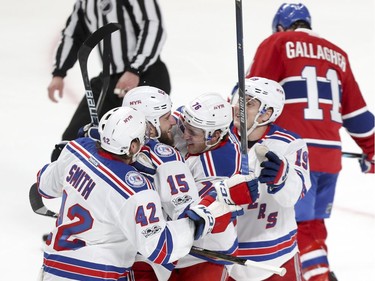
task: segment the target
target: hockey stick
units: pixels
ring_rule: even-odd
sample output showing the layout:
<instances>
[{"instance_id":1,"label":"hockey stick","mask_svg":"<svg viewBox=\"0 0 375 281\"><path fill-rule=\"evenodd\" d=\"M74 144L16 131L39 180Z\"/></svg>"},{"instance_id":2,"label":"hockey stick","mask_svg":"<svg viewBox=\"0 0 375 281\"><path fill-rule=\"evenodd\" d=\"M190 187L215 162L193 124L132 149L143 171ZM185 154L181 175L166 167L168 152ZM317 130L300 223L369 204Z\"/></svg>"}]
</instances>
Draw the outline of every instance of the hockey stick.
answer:
<instances>
[{"instance_id":1,"label":"hockey stick","mask_svg":"<svg viewBox=\"0 0 375 281\"><path fill-rule=\"evenodd\" d=\"M214 251L204 249L193 246L190 251L190 254L201 256L218 260L226 261L235 264L254 267L270 271L281 276L283 276L286 272L285 268L280 268L260 263L244 259L239 258L234 256L224 254ZM41 196L38 191L36 183L31 186L29 194L29 198L32 209L37 214L54 218L58 218L58 214L48 209L44 204Z\"/></svg>"},{"instance_id":2,"label":"hockey stick","mask_svg":"<svg viewBox=\"0 0 375 281\"><path fill-rule=\"evenodd\" d=\"M46 208L42 200L42 198L38 191L37 183L34 183L31 187L29 191L29 200L33 211L37 214L54 218L58 218L58 214Z\"/></svg>"},{"instance_id":3,"label":"hockey stick","mask_svg":"<svg viewBox=\"0 0 375 281\"><path fill-rule=\"evenodd\" d=\"M97 111L98 115L100 115L101 111L107 91L109 86L110 78L109 72L110 68L110 64L111 54L110 50L111 46L110 45L111 35L107 35L104 39L103 54L103 62L102 83L102 88L101 93L98 100Z\"/></svg>"},{"instance_id":4,"label":"hockey stick","mask_svg":"<svg viewBox=\"0 0 375 281\"><path fill-rule=\"evenodd\" d=\"M349 158L353 158L362 159L364 156L364 154L358 153L348 152L344 152L343 150L342 155L342 157Z\"/></svg>"},{"instance_id":5,"label":"hockey stick","mask_svg":"<svg viewBox=\"0 0 375 281\"><path fill-rule=\"evenodd\" d=\"M190 254L211 258L216 260L220 260L233 263L233 264L237 264L245 266L253 267L269 271L280 276L284 276L286 272L286 269L282 267L281 268L249 260L240 258L234 256L223 254L218 252L200 248L193 246L190 251Z\"/></svg>"},{"instance_id":6,"label":"hockey stick","mask_svg":"<svg viewBox=\"0 0 375 281\"><path fill-rule=\"evenodd\" d=\"M238 79L239 105L240 117L241 150L241 174L249 174L247 145L248 147L247 138L247 117L246 110L245 85L244 59L243 48L243 30L242 7L242 0L235 0L236 12L236 21L237 55Z\"/></svg>"},{"instance_id":7,"label":"hockey stick","mask_svg":"<svg viewBox=\"0 0 375 281\"><path fill-rule=\"evenodd\" d=\"M91 123L95 125L99 125L98 111L96 107L90 83L87 66L89 56L94 47L102 40L108 35L121 28L120 24L115 23L110 23L103 26L97 30L87 38L80 48L78 52L78 59L84 84L85 92L86 97L91 119ZM106 54L103 58L105 59Z\"/></svg>"}]
</instances>

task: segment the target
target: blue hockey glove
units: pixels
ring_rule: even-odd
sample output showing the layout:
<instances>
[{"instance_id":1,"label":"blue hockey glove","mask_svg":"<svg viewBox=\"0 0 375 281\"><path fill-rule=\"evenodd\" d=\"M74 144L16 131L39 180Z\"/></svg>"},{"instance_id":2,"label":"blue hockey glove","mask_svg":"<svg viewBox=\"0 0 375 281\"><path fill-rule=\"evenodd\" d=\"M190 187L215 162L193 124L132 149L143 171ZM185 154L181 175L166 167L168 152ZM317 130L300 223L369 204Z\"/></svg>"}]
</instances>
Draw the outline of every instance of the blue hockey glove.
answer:
<instances>
[{"instance_id":1,"label":"blue hockey glove","mask_svg":"<svg viewBox=\"0 0 375 281\"><path fill-rule=\"evenodd\" d=\"M199 204L195 206L190 208L186 213L189 218L194 222L195 226L195 232L194 239L196 240L201 238L205 236L210 233L217 233L222 232L228 227L229 223L244 213L242 208L238 206L233 205L231 206L224 203L220 202L215 199L216 195L216 192L211 192L202 199Z\"/></svg>"},{"instance_id":2,"label":"blue hockey glove","mask_svg":"<svg viewBox=\"0 0 375 281\"><path fill-rule=\"evenodd\" d=\"M268 188L268 192L273 194L280 190L284 185L285 181L286 181L289 170L289 164L287 160L283 157L279 158L274 152L268 150L266 146L260 145L255 148L257 158L260 160L262 169L259 176L259 182L267 184Z\"/></svg>"},{"instance_id":3,"label":"blue hockey glove","mask_svg":"<svg viewBox=\"0 0 375 281\"><path fill-rule=\"evenodd\" d=\"M258 185L258 180L254 174L248 175L243 175L237 174L223 181L215 183L215 188L218 195L218 200L227 204L232 205L236 205L251 204L255 202L259 196Z\"/></svg>"},{"instance_id":4,"label":"blue hockey glove","mask_svg":"<svg viewBox=\"0 0 375 281\"><path fill-rule=\"evenodd\" d=\"M98 127L95 125L90 123L80 128L77 135L78 138L83 137L89 137L92 139L96 140L100 140L100 136L98 131Z\"/></svg>"},{"instance_id":5,"label":"blue hockey glove","mask_svg":"<svg viewBox=\"0 0 375 281\"><path fill-rule=\"evenodd\" d=\"M374 173L374 159L370 159L366 154L363 154L361 159L359 159L359 163L362 171L364 173Z\"/></svg>"}]
</instances>

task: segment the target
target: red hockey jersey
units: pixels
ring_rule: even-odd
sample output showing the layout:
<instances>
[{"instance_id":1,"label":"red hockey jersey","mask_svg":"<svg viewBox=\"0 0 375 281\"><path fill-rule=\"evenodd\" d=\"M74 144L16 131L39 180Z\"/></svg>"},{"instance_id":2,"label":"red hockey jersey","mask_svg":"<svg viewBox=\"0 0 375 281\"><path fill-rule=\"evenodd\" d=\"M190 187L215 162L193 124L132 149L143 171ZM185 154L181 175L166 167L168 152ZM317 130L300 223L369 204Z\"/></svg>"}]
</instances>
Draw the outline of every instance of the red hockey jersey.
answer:
<instances>
[{"instance_id":1,"label":"red hockey jersey","mask_svg":"<svg viewBox=\"0 0 375 281\"><path fill-rule=\"evenodd\" d=\"M293 32L279 32L272 35L263 41L258 48L252 64L246 77L260 76L278 81L284 88L286 96L286 100L283 112L275 123L286 129L297 133L304 138L308 145L310 161L310 170L331 173L338 173L341 168L341 143L339 131L343 125L351 136L367 155L371 159L374 154L374 115L368 111L365 102L351 69L347 54L340 48L307 29L298 29Z\"/></svg>"}]
</instances>

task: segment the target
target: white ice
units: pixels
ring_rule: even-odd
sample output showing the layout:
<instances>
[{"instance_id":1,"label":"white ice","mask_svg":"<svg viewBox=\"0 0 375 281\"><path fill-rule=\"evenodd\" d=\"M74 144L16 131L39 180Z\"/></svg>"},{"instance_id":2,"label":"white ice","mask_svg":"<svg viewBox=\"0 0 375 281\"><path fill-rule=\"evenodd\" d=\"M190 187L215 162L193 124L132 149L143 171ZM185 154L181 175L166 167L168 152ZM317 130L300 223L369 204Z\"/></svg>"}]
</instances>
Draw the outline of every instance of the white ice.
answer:
<instances>
[{"instance_id":1,"label":"white ice","mask_svg":"<svg viewBox=\"0 0 375 281\"><path fill-rule=\"evenodd\" d=\"M0 19L0 86L1 96L0 115L1 141L0 148L2 185L0 199L0 249L1 261L0 280L35 280L42 261L41 236L53 227L54 220L33 214L29 204L28 195L29 187L35 180L36 173L49 159L52 147L60 138L84 92L78 65L71 71L66 79L65 97L57 104L48 101L46 89L51 77L53 54L59 39L59 34L74 4L73 0L29 0L9 1L1 0ZM206 91L215 91L227 96L237 79L237 72L234 0L160 0L168 35L162 57L168 65L172 81L172 98L175 107ZM373 269L375 265L375 192L374 175L361 174L357 161L353 159L344 159L332 216L328 221L329 237L328 243L330 263L340 281L362 281L375 280ZM375 45L374 0L359 1L343 0L303 1L308 7L312 15L312 24L315 31L342 47L349 55L354 73L370 109L374 113L375 79ZM258 44L270 34L272 17L283 0L243 0L245 64L247 68ZM343 148L347 151L359 152L361 151L343 130ZM100 68L93 58L90 64L90 76L95 75ZM47 202L51 208L57 208L57 202Z\"/></svg>"}]
</instances>

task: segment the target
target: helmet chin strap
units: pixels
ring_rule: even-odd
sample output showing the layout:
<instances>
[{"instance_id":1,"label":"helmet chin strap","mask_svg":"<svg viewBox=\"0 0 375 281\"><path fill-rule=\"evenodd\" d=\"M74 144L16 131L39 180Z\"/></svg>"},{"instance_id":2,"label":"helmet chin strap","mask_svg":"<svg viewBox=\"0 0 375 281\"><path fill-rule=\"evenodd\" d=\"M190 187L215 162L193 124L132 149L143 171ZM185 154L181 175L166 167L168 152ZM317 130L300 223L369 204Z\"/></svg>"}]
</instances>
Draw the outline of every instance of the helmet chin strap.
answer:
<instances>
[{"instance_id":1,"label":"helmet chin strap","mask_svg":"<svg viewBox=\"0 0 375 281\"><path fill-rule=\"evenodd\" d=\"M270 122L267 121L259 123L260 122L256 121L258 118L262 113L263 112L258 112L254 119L253 125L247 130L247 136L249 137L250 134L257 128L261 126L263 126L267 124L268 123Z\"/></svg>"},{"instance_id":2,"label":"helmet chin strap","mask_svg":"<svg viewBox=\"0 0 375 281\"><path fill-rule=\"evenodd\" d=\"M205 143L206 147L206 149L202 152L204 152L217 145L223 138L225 134L224 135L222 131L220 134L220 136L217 141L213 144L208 144L208 140L209 142L212 138L212 136L210 136L206 137Z\"/></svg>"},{"instance_id":3,"label":"helmet chin strap","mask_svg":"<svg viewBox=\"0 0 375 281\"><path fill-rule=\"evenodd\" d=\"M256 121L255 120L253 124L247 131L247 136L248 136L258 127L259 123Z\"/></svg>"},{"instance_id":4,"label":"helmet chin strap","mask_svg":"<svg viewBox=\"0 0 375 281\"><path fill-rule=\"evenodd\" d=\"M153 125L157 133L157 136L151 138L156 140L159 139L161 137L161 133L160 124L157 124Z\"/></svg>"},{"instance_id":5,"label":"helmet chin strap","mask_svg":"<svg viewBox=\"0 0 375 281\"><path fill-rule=\"evenodd\" d=\"M144 146L142 145L144 144L140 143L138 151L131 155L128 155L131 157L132 161L132 162L136 162L137 161L137 157L140 152L142 147Z\"/></svg>"},{"instance_id":6,"label":"helmet chin strap","mask_svg":"<svg viewBox=\"0 0 375 281\"><path fill-rule=\"evenodd\" d=\"M202 151L205 152L207 151L216 145L220 142L222 138L220 138L213 144L208 144L209 139L205 140L205 142L206 148Z\"/></svg>"},{"instance_id":7,"label":"helmet chin strap","mask_svg":"<svg viewBox=\"0 0 375 281\"><path fill-rule=\"evenodd\" d=\"M256 121L261 114L261 112L258 112L254 119L254 121L252 125L247 131L247 136L248 136L260 125L259 122ZM238 132L240 136L240 131L238 131Z\"/></svg>"},{"instance_id":8,"label":"helmet chin strap","mask_svg":"<svg viewBox=\"0 0 375 281\"><path fill-rule=\"evenodd\" d=\"M151 121L148 120L147 122L146 139L150 139L157 140L161 135L161 133L160 126L158 126L154 125ZM156 130L157 134L156 136L152 137L149 135L151 134L150 131L153 127Z\"/></svg>"},{"instance_id":9,"label":"helmet chin strap","mask_svg":"<svg viewBox=\"0 0 375 281\"><path fill-rule=\"evenodd\" d=\"M247 130L247 136L248 136L258 127L263 126L269 123L269 120L260 123L256 120L260 117L260 115L265 113L267 110L262 104L263 109L261 110L259 110L254 119L253 125Z\"/></svg>"}]
</instances>

